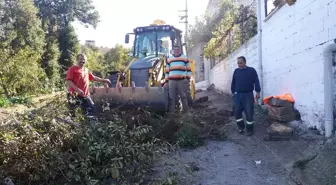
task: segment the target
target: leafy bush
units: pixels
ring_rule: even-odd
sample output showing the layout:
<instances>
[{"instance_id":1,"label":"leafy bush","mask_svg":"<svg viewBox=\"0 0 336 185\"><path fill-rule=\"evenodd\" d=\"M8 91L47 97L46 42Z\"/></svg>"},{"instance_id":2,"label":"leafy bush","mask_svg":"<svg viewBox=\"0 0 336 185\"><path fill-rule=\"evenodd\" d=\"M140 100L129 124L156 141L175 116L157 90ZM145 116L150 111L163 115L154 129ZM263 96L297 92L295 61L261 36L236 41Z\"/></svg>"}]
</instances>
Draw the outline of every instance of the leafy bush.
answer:
<instances>
[{"instance_id":1,"label":"leafy bush","mask_svg":"<svg viewBox=\"0 0 336 185\"><path fill-rule=\"evenodd\" d=\"M0 139L0 149L5 152L0 154L0 178L10 177L15 184L72 184L111 184L115 183L122 184L135 184L144 182L145 176L150 168L152 162L161 154L166 151L165 143L151 135L156 135L153 131L151 126L139 121L137 126L131 127L124 123L119 115L115 115L114 119L106 120L97 120L85 121L79 124L70 121L67 117L67 109L63 101L58 99L48 105L30 114L22 115L1 126Z\"/></svg>"},{"instance_id":2,"label":"leafy bush","mask_svg":"<svg viewBox=\"0 0 336 185\"><path fill-rule=\"evenodd\" d=\"M203 144L204 140L213 135L213 130L218 127L214 119L223 119L210 115L213 119L209 119L200 113L194 113L198 116L186 115L180 117L172 116L164 117L144 109L101 113L96 120L87 120L78 114L74 118L70 118L66 103L61 95L44 107L23 115L17 115L13 118L0 125L0 151L0 177L1 181L8 176L17 185L35 184L44 185L57 185L61 184L68 185L118 184L123 185L134 184L178 184L177 180L169 176L157 181L149 178L153 162L169 150L172 143L182 147L196 147ZM209 122L204 122L206 118Z\"/></svg>"},{"instance_id":3,"label":"leafy bush","mask_svg":"<svg viewBox=\"0 0 336 185\"><path fill-rule=\"evenodd\" d=\"M27 104L32 103L32 102L31 98L27 97L18 96L16 97L12 97L8 99L12 104Z\"/></svg>"},{"instance_id":4,"label":"leafy bush","mask_svg":"<svg viewBox=\"0 0 336 185\"><path fill-rule=\"evenodd\" d=\"M10 105L10 101L6 98L0 98L0 107L6 107Z\"/></svg>"},{"instance_id":5,"label":"leafy bush","mask_svg":"<svg viewBox=\"0 0 336 185\"><path fill-rule=\"evenodd\" d=\"M29 97L19 96L15 96L17 97L5 98L0 98L0 107L5 107L15 104L30 104L32 103L32 99Z\"/></svg>"}]
</instances>

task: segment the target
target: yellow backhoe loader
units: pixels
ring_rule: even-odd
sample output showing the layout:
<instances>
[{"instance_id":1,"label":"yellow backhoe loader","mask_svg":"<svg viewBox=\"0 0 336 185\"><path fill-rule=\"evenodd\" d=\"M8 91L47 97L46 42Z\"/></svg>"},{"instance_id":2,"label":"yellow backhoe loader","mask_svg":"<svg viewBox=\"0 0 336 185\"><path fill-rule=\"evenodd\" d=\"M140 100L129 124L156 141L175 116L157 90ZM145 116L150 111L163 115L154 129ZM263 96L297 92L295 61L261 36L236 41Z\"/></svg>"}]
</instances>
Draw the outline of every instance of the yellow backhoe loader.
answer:
<instances>
[{"instance_id":1,"label":"yellow backhoe loader","mask_svg":"<svg viewBox=\"0 0 336 185\"><path fill-rule=\"evenodd\" d=\"M133 59L129 63L129 64L124 71L114 71L110 73L108 78L112 81L112 86L107 88L101 87L95 87L91 88L92 98L98 110L107 105L111 108L120 107L126 108L135 107L149 107L155 110L166 111L168 110L169 102L168 89L162 86L165 80L165 70L167 58L169 56L174 45L183 46L181 36L182 31L170 25L166 25L163 21L157 20L149 26L135 28L133 33L126 34L125 39L125 43L129 43L130 35L134 35L134 40L132 50ZM187 95L189 104L191 104L195 97L195 84L194 80L195 72L195 65L194 60L189 59L193 75L187 88Z\"/></svg>"}]
</instances>

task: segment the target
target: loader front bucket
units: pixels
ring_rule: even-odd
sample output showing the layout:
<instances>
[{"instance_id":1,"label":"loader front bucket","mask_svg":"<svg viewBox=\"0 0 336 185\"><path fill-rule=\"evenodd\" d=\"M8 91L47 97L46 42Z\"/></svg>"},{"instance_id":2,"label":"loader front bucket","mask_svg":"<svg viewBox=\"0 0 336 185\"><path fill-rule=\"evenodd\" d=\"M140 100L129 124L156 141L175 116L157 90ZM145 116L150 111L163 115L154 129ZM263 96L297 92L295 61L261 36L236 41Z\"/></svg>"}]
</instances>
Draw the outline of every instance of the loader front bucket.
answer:
<instances>
[{"instance_id":1,"label":"loader front bucket","mask_svg":"<svg viewBox=\"0 0 336 185\"><path fill-rule=\"evenodd\" d=\"M147 88L143 87L126 87L106 88L102 87L98 88L92 88L91 93L91 97L96 106L97 111L103 111L104 107L109 107L109 109L120 108L125 109L129 108L148 107L158 111L168 111L168 92L164 87L158 86L160 87L151 87Z\"/></svg>"}]
</instances>

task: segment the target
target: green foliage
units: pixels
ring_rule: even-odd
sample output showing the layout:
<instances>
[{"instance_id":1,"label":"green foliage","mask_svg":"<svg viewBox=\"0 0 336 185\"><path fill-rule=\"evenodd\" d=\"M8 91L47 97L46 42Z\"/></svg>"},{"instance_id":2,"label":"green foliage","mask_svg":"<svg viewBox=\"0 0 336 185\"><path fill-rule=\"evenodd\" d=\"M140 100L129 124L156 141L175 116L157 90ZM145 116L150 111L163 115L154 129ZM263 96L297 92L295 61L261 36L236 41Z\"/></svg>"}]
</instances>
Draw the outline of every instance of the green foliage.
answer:
<instances>
[{"instance_id":1,"label":"green foliage","mask_svg":"<svg viewBox=\"0 0 336 185\"><path fill-rule=\"evenodd\" d=\"M204 50L205 57L209 58L220 57L225 58L230 53L237 49L243 44L251 38L257 33L257 23L254 9L249 6L241 6L239 7L233 3L229 0L222 0L222 3L218 12L210 17L204 17L201 19L196 19L195 25L191 27L187 41L189 46L193 46L197 43L202 42L206 42L207 44Z\"/></svg>"},{"instance_id":2,"label":"green foliage","mask_svg":"<svg viewBox=\"0 0 336 185\"><path fill-rule=\"evenodd\" d=\"M213 37L208 43L204 51L205 56L209 58L217 57L219 56L223 58L227 57L229 53L230 53L237 49L252 37L257 34L257 23L255 15L255 11L249 6L237 6L228 1L224 1L222 5L222 17L220 21L216 26L216 31L213 32Z\"/></svg>"},{"instance_id":3,"label":"green foliage","mask_svg":"<svg viewBox=\"0 0 336 185\"><path fill-rule=\"evenodd\" d=\"M127 55L130 51L130 49L125 48L121 45L117 44L117 45L105 54L104 58L105 60L105 65L107 66L106 70L109 71L119 70L119 71L124 69L128 64L128 63L131 59L131 57Z\"/></svg>"},{"instance_id":4,"label":"green foliage","mask_svg":"<svg viewBox=\"0 0 336 185\"><path fill-rule=\"evenodd\" d=\"M60 72L62 74L67 68L73 64L75 55L78 54L80 46L76 35L71 23L76 20L88 27L90 25L95 28L99 22L99 15L93 4L92 0L76 0L68 1L46 0L34 0L35 4L39 9L38 15L42 21L44 30L47 35L46 42L47 44L44 49L45 51L42 60L42 66L45 70L49 79L48 84L50 84L50 88L58 87L62 86Z\"/></svg>"},{"instance_id":5,"label":"green foliage","mask_svg":"<svg viewBox=\"0 0 336 185\"><path fill-rule=\"evenodd\" d=\"M23 48L10 55L7 53L0 51L1 56L0 61L2 65L0 67L0 84L5 93L8 97L15 95L27 95L41 92L43 88L44 81L45 77L45 74L40 66L38 62L41 55L34 50L30 48Z\"/></svg>"},{"instance_id":6,"label":"green foliage","mask_svg":"<svg viewBox=\"0 0 336 185\"><path fill-rule=\"evenodd\" d=\"M221 21L226 12L227 12L231 9L234 8L232 1L228 0L222 0L222 2L218 12L213 15L208 15L206 16L204 15L196 18L194 25L190 25L189 34L188 38L187 39L187 44L191 47L193 47L196 43L203 42L209 42L209 41L212 37L213 32L217 30L216 29L218 25Z\"/></svg>"},{"instance_id":7,"label":"green foliage","mask_svg":"<svg viewBox=\"0 0 336 185\"><path fill-rule=\"evenodd\" d=\"M209 21L210 19L204 16L200 17L196 17L194 25L189 25L189 28L187 42L188 47L192 47L196 44L200 42L208 42L211 38L212 35L212 31L213 30L209 29Z\"/></svg>"},{"instance_id":8,"label":"green foliage","mask_svg":"<svg viewBox=\"0 0 336 185\"><path fill-rule=\"evenodd\" d=\"M36 53L41 53L44 43L44 33L41 27L41 22L36 15L38 11L31 0L17 0L15 1L5 1L1 7L0 12L4 13L3 14L0 19L2 27L2 32L5 34L0 37L1 45L1 49L12 49L14 52L23 48L28 47L33 49Z\"/></svg>"},{"instance_id":9,"label":"green foliage","mask_svg":"<svg viewBox=\"0 0 336 185\"><path fill-rule=\"evenodd\" d=\"M99 13L95 8L92 0L75 0L69 1L47 0L34 0L35 4L39 9L39 14L41 18L48 21L51 27L57 30L59 28L64 28L68 26L72 22L76 20L85 25L86 26L92 25L95 29L99 22Z\"/></svg>"},{"instance_id":10,"label":"green foliage","mask_svg":"<svg viewBox=\"0 0 336 185\"><path fill-rule=\"evenodd\" d=\"M50 88L57 87L61 85L60 71L61 69L59 64L58 59L60 55L60 52L58 48L58 42L56 38L49 35L48 35L46 39L46 43L42 57L42 67L44 70L49 80L48 83L50 86Z\"/></svg>"},{"instance_id":11,"label":"green foliage","mask_svg":"<svg viewBox=\"0 0 336 185\"><path fill-rule=\"evenodd\" d=\"M64 71L69 67L74 64L75 56L80 52L80 47L78 39L72 24L74 21L78 21L86 26L91 26L95 28L99 22L99 15L93 4L92 0L77 0L69 1L47 0L17 0L13 1L4 1L0 6L0 21L1 25L0 46L1 61L0 72L0 94L4 94L8 97L19 95L27 95L37 93L47 93L52 91L61 89L64 85L63 81L64 75ZM120 45L116 45L105 57L97 48L83 48L88 57L88 68L100 77L109 70L124 68L129 60L127 54L128 50L124 48Z\"/></svg>"},{"instance_id":12,"label":"green foliage","mask_svg":"<svg viewBox=\"0 0 336 185\"><path fill-rule=\"evenodd\" d=\"M0 36L0 56L1 54L0 63L0 87L4 94L8 97L15 95L22 95L35 93L44 88L43 85L45 77L45 74L40 67L40 58L43 51L44 36L40 21L36 16L37 10L34 6L32 1L19 0L17 1L5 1L4 6L2 6L0 12L4 12L1 18L2 27L4 35Z\"/></svg>"},{"instance_id":13,"label":"green foliage","mask_svg":"<svg viewBox=\"0 0 336 185\"><path fill-rule=\"evenodd\" d=\"M11 105L18 104L23 104L28 105L32 103L32 99L28 97L22 96L14 96L16 97L12 97L8 99L9 98L3 98L5 97L0 98L0 107L7 107Z\"/></svg>"},{"instance_id":14,"label":"green foliage","mask_svg":"<svg viewBox=\"0 0 336 185\"><path fill-rule=\"evenodd\" d=\"M130 111L107 112L100 114L99 119L93 120L87 120L77 114L76 119L70 119L64 96L58 96L46 106L23 115L17 115L0 126L0 150L4 151L0 155L0 180L9 177L16 184L47 184L51 185L66 184L72 185L87 184L133 184L177 184L179 180L170 175L154 181L149 180L152 164L170 149L168 142L174 143L182 147L196 147L204 143L205 139L216 135L213 131L225 124L226 119L217 115L208 114L209 111L193 112L198 116L186 115L179 117L162 117L154 113L142 109ZM214 120L221 120L219 124Z\"/></svg>"},{"instance_id":15,"label":"green foliage","mask_svg":"<svg viewBox=\"0 0 336 185\"><path fill-rule=\"evenodd\" d=\"M0 107L7 107L11 104L9 100L6 98L0 98Z\"/></svg>"},{"instance_id":16,"label":"green foliage","mask_svg":"<svg viewBox=\"0 0 336 185\"><path fill-rule=\"evenodd\" d=\"M76 60L76 56L79 52L80 50L80 46L79 41L75 32L74 28L70 25L67 26L60 31L59 40L59 46L61 54L60 59L59 57L59 62L63 70L67 70L67 68L73 65Z\"/></svg>"},{"instance_id":17,"label":"green foliage","mask_svg":"<svg viewBox=\"0 0 336 185\"><path fill-rule=\"evenodd\" d=\"M92 46L82 46L82 53L83 53L87 56L87 60L86 67L95 74L99 76L101 76L101 73L104 69L104 57L103 53L99 50L99 48Z\"/></svg>"},{"instance_id":18,"label":"green foliage","mask_svg":"<svg viewBox=\"0 0 336 185\"><path fill-rule=\"evenodd\" d=\"M31 98L27 97L19 96L17 97L12 97L8 99L10 103L11 102L13 104L27 104L32 103L32 102Z\"/></svg>"},{"instance_id":19,"label":"green foliage","mask_svg":"<svg viewBox=\"0 0 336 185\"><path fill-rule=\"evenodd\" d=\"M233 36L236 36L240 34L236 32L240 30L235 29L234 24L235 23L238 11L238 7L234 5L230 2L225 1L222 5L222 11L223 9L221 16L222 16L220 20L216 26L216 30L212 34L213 36L209 42L208 42L207 46L204 50L204 53L206 57L212 56L220 56L224 53L226 53L230 52L229 50L235 51L232 48L232 40L236 40L231 37L227 37L230 33L232 37ZM235 31L232 31L233 28ZM222 44L217 44L220 43Z\"/></svg>"},{"instance_id":20,"label":"green foliage","mask_svg":"<svg viewBox=\"0 0 336 185\"><path fill-rule=\"evenodd\" d=\"M201 136L201 132L202 130L198 128L193 125L186 125L182 127L181 128L177 134L177 142L180 147L190 147L192 148L203 145L204 141L204 139L199 136Z\"/></svg>"},{"instance_id":21,"label":"green foliage","mask_svg":"<svg viewBox=\"0 0 336 185\"><path fill-rule=\"evenodd\" d=\"M109 120L89 121L85 121L80 124L73 123L66 118L68 114L63 97L58 97L46 107L40 109L29 114L22 115L8 122L6 126L1 126L0 137L0 149L5 152L0 154L0 178L9 177L17 184L98 184L117 182L128 184L134 184L142 182L153 161L163 152L165 152L165 144L157 138L151 136L156 135L151 126L143 122L139 122L135 127L130 127L120 119L124 116L137 116L135 115L118 115L114 114L114 118Z\"/></svg>"},{"instance_id":22,"label":"green foliage","mask_svg":"<svg viewBox=\"0 0 336 185\"><path fill-rule=\"evenodd\" d=\"M97 47L84 45L81 49L82 49L83 54L84 52L87 57L87 61L86 66L95 75L102 77L106 76L109 71L119 70L123 70L131 59L128 55L129 51L129 49L125 48L121 45L116 44L116 46L110 49L107 53L103 54Z\"/></svg>"}]
</instances>

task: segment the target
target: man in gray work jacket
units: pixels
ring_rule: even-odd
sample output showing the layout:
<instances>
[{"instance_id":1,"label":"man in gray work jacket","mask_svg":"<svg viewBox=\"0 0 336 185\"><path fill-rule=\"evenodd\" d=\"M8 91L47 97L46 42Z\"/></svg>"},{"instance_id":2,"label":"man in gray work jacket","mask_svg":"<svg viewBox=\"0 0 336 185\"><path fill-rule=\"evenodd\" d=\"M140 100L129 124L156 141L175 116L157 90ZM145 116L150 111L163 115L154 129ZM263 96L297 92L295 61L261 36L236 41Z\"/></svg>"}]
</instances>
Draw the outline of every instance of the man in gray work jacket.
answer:
<instances>
[{"instance_id":1,"label":"man in gray work jacket","mask_svg":"<svg viewBox=\"0 0 336 185\"><path fill-rule=\"evenodd\" d=\"M231 90L234 96L234 113L238 128L238 131L242 134L245 128L245 123L242 114L243 111L246 116L246 130L249 136L253 135L254 131L253 119L254 111L254 101L260 98L260 93L261 89L257 72L253 67L246 66L246 59L243 55L237 58L238 68L234 70L231 87ZM256 92L255 99L253 93L254 89Z\"/></svg>"}]
</instances>

